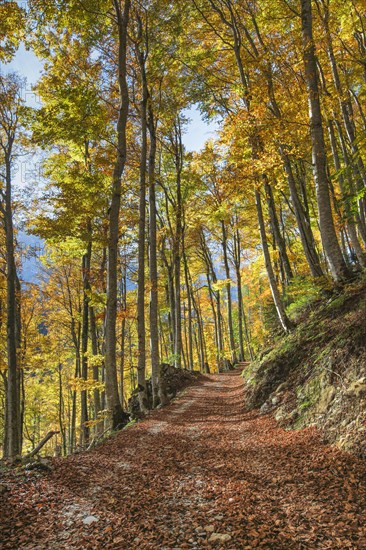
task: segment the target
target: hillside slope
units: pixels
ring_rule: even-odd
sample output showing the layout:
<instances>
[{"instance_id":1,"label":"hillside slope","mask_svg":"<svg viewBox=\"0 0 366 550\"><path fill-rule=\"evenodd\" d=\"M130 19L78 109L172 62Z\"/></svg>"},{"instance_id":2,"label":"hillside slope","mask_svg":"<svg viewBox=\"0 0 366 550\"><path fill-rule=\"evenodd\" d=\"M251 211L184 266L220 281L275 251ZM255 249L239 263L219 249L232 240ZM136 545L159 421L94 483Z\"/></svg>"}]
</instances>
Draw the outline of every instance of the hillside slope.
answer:
<instances>
[{"instance_id":1,"label":"hillside slope","mask_svg":"<svg viewBox=\"0 0 366 550\"><path fill-rule=\"evenodd\" d=\"M247 408L259 407L262 413L273 411L277 420L284 426L299 428L314 424L321 429L326 441L335 443L343 449L352 451L362 456L366 455L366 286L365 281L358 281L326 298L319 298L301 312L297 329L288 336L283 336L272 349L262 355L261 359L242 372L247 384Z\"/></svg>"}]
</instances>

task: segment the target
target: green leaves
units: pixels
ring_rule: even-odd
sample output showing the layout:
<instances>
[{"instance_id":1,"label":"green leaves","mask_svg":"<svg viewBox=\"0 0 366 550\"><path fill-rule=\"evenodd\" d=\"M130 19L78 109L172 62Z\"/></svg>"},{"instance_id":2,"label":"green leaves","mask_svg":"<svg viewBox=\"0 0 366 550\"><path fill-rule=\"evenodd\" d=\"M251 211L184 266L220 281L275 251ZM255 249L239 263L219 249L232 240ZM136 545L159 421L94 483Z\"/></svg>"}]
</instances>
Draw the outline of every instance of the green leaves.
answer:
<instances>
[{"instance_id":1,"label":"green leaves","mask_svg":"<svg viewBox=\"0 0 366 550\"><path fill-rule=\"evenodd\" d=\"M0 61L5 62L9 62L15 54L19 46L20 42L24 37L25 15L25 10L15 1L5 1L0 4Z\"/></svg>"}]
</instances>

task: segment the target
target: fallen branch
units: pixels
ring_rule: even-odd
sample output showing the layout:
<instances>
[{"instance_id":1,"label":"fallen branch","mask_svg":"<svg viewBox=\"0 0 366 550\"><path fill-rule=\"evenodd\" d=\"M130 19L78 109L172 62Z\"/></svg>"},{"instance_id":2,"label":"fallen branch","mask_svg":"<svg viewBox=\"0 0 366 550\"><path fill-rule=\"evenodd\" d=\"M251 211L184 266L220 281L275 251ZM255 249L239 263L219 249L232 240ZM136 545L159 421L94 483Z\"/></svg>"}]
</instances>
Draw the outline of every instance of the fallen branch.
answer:
<instances>
[{"instance_id":1,"label":"fallen branch","mask_svg":"<svg viewBox=\"0 0 366 550\"><path fill-rule=\"evenodd\" d=\"M110 431L112 431L112 428L107 428L107 429L102 432L102 433L94 437L86 449L86 451L88 451L92 449L97 443L100 439L101 439Z\"/></svg>"},{"instance_id":2,"label":"fallen branch","mask_svg":"<svg viewBox=\"0 0 366 550\"><path fill-rule=\"evenodd\" d=\"M32 457L37 454L48 441L55 435L61 433L58 431L50 431L31 452L27 454L24 458L28 459Z\"/></svg>"}]
</instances>

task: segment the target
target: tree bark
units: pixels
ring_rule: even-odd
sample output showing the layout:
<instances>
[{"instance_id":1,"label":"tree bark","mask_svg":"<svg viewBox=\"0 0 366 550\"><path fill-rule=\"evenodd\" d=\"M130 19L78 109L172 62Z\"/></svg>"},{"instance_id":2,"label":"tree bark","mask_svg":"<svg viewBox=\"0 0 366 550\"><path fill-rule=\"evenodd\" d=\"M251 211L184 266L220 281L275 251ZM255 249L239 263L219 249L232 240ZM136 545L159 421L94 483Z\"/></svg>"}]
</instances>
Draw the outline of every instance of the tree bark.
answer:
<instances>
[{"instance_id":1,"label":"tree bark","mask_svg":"<svg viewBox=\"0 0 366 550\"><path fill-rule=\"evenodd\" d=\"M31 452L26 455L25 458L31 458L36 455L51 438L55 435L61 433L58 431L50 431Z\"/></svg>"},{"instance_id":2,"label":"tree bark","mask_svg":"<svg viewBox=\"0 0 366 550\"><path fill-rule=\"evenodd\" d=\"M261 240L266 269L272 294L275 306L280 323L284 331L288 332L293 328L292 324L288 318L284 309L279 291L277 285L273 269L269 251L266 233L260 194L258 190L255 190L255 196L256 204Z\"/></svg>"},{"instance_id":3,"label":"tree bark","mask_svg":"<svg viewBox=\"0 0 366 550\"><path fill-rule=\"evenodd\" d=\"M99 356L97 327L94 307L90 306L89 312L90 322L90 336L91 342L92 354L94 357ZM98 421L99 417L98 414L102 409L100 391L98 388L94 388L93 392L94 412L94 419ZM99 382L99 368L98 364L93 364L93 379L95 382ZM102 422L99 422L96 427L95 431L97 431L95 435L100 434L103 428Z\"/></svg>"},{"instance_id":4,"label":"tree bark","mask_svg":"<svg viewBox=\"0 0 366 550\"><path fill-rule=\"evenodd\" d=\"M226 281L227 308L229 337L231 356L231 360L232 364L237 364L236 345L235 340L233 323L232 306L231 287L230 274L230 268L228 259L227 242L227 228L224 221L221 221L222 235L222 244Z\"/></svg>"},{"instance_id":5,"label":"tree bark","mask_svg":"<svg viewBox=\"0 0 366 550\"><path fill-rule=\"evenodd\" d=\"M13 458L21 453L21 436L20 383L18 367L17 342L18 338L16 286L16 273L12 203L11 174L11 156L13 140L9 140L5 161L5 196L3 204L4 211L3 213L5 230L6 262L7 316L7 363L8 367L7 376L6 431L6 439L4 448L6 457Z\"/></svg>"},{"instance_id":6,"label":"tree bark","mask_svg":"<svg viewBox=\"0 0 366 550\"><path fill-rule=\"evenodd\" d=\"M284 168L287 176L287 180L290 192L291 202L292 202L303 248L311 273L313 277L321 277L324 275L320 263L319 257L316 250L314 238L311 227L307 220L305 210L301 202L297 191L295 179L290 159L286 153L285 149L282 145L280 148L280 153L284 164Z\"/></svg>"},{"instance_id":7,"label":"tree bark","mask_svg":"<svg viewBox=\"0 0 366 550\"><path fill-rule=\"evenodd\" d=\"M175 342L174 355L176 368L181 368L182 340L181 305L181 276L180 272L181 264L181 250L183 230L182 223L182 203L181 178L183 155L183 148L181 134L180 120L178 119L175 123L173 142L174 148L174 159L176 174L176 207L175 211L176 217L176 227L173 244L173 258L174 270L175 292Z\"/></svg>"},{"instance_id":8,"label":"tree bark","mask_svg":"<svg viewBox=\"0 0 366 550\"><path fill-rule=\"evenodd\" d=\"M154 115L150 104L149 108L148 125L150 140L148 175L149 179L149 258L150 280L150 343L151 371L153 402L153 407L155 407L160 403L165 404L166 400L165 391L161 384L160 369L159 339L158 324L159 319L158 306L158 276L157 253L157 214L156 199L155 176L156 146L156 131Z\"/></svg>"},{"instance_id":9,"label":"tree bark","mask_svg":"<svg viewBox=\"0 0 366 550\"><path fill-rule=\"evenodd\" d=\"M183 256L184 270L187 300L188 327L188 361L189 369L193 370L194 366L193 353L193 334L192 311L192 296L191 298L192 289L190 288L190 284L188 268L188 262L186 253L184 245L184 238L183 240Z\"/></svg>"},{"instance_id":10,"label":"tree bark","mask_svg":"<svg viewBox=\"0 0 366 550\"><path fill-rule=\"evenodd\" d=\"M124 414L119 398L116 359L116 345L117 341L116 332L117 310L117 274L119 231L119 221L121 197L121 180L124 170L126 159L126 129L128 116L129 100L126 71L127 43L127 33L130 5L130 0L125 0L123 13L119 0L112 0L116 14L118 35L118 78L120 97L120 102L117 126L117 156L114 167L113 173L111 202L109 212L108 253L107 280L107 296L105 338L105 389L107 408L111 416L112 429L116 429L124 423Z\"/></svg>"},{"instance_id":11,"label":"tree bark","mask_svg":"<svg viewBox=\"0 0 366 550\"><path fill-rule=\"evenodd\" d=\"M329 184L327 172L326 150L325 145L319 93L317 62L313 37L311 0L301 0L301 12L303 47L303 57L305 69L305 78L307 86L310 117L310 130L312 145L312 151L313 167L316 190L320 230L323 247L332 277L337 282L343 282L350 278L350 274L342 254L338 241L333 219L329 191Z\"/></svg>"},{"instance_id":12,"label":"tree bark","mask_svg":"<svg viewBox=\"0 0 366 550\"><path fill-rule=\"evenodd\" d=\"M147 107L149 92L148 94L145 63L146 57L146 53L137 48L137 54L140 67L142 86L142 97L140 105L141 133L140 174L139 207L138 246L138 271L137 304L137 320L138 354L137 375L138 383L138 393L140 408L143 413L148 407L146 389L146 339L145 306L145 248L146 226L146 180L147 158ZM140 35L142 36L142 24L139 18Z\"/></svg>"},{"instance_id":13,"label":"tree bark","mask_svg":"<svg viewBox=\"0 0 366 550\"><path fill-rule=\"evenodd\" d=\"M293 278L293 274L287 253L286 244L282 236L279 225L273 194L272 188L268 182L268 178L264 175L264 185L266 193L268 209L272 231L275 242L278 246L280 258L283 269L285 276L285 283L288 284Z\"/></svg>"},{"instance_id":14,"label":"tree bark","mask_svg":"<svg viewBox=\"0 0 366 550\"><path fill-rule=\"evenodd\" d=\"M333 122L329 119L328 124L328 129L334 164L334 167L338 175L338 181L342 195L345 212L347 229L355 252L359 263L362 268L366 268L366 258L358 239L355 220L349 204L349 198L346 192L344 179L341 170L341 165L338 153L336 140L333 126Z\"/></svg>"},{"instance_id":15,"label":"tree bark","mask_svg":"<svg viewBox=\"0 0 366 550\"><path fill-rule=\"evenodd\" d=\"M357 176L355 181L360 181L361 185L358 186L358 192L366 187L366 173L364 163L359 148L356 137L356 129L353 120L353 110L348 91L344 91L338 69L336 58L334 52L332 37L329 26L329 8L327 2L322 2L324 11L322 19L326 35L328 54L331 67L334 85L337 93L344 125L349 142L354 163L354 167ZM360 212L365 219L366 214L366 208L365 197L361 197L358 202Z\"/></svg>"},{"instance_id":16,"label":"tree bark","mask_svg":"<svg viewBox=\"0 0 366 550\"><path fill-rule=\"evenodd\" d=\"M83 314L82 321L81 344L81 377L86 383L88 376L88 361L87 357L88 345L89 323L89 298L88 293L90 290L90 268L92 244L90 240L87 246L87 252L83 255L82 262L83 290ZM83 389L81 392L81 441L82 445L87 445L89 440L90 431L86 423L88 422L88 397L87 390Z\"/></svg>"}]
</instances>

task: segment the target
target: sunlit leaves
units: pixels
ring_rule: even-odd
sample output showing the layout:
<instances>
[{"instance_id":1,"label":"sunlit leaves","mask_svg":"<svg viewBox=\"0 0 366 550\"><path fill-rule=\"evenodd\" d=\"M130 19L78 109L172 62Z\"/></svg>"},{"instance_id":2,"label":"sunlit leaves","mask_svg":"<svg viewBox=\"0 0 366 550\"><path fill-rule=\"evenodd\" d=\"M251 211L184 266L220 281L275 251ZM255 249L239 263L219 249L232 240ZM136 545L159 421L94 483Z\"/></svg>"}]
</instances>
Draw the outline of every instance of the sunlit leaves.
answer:
<instances>
[{"instance_id":1,"label":"sunlit leaves","mask_svg":"<svg viewBox=\"0 0 366 550\"><path fill-rule=\"evenodd\" d=\"M25 15L25 10L15 1L3 1L0 5L0 61L7 62L11 60L18 48L20 42L24 37Z\"/></svg>"}]
</instances>

